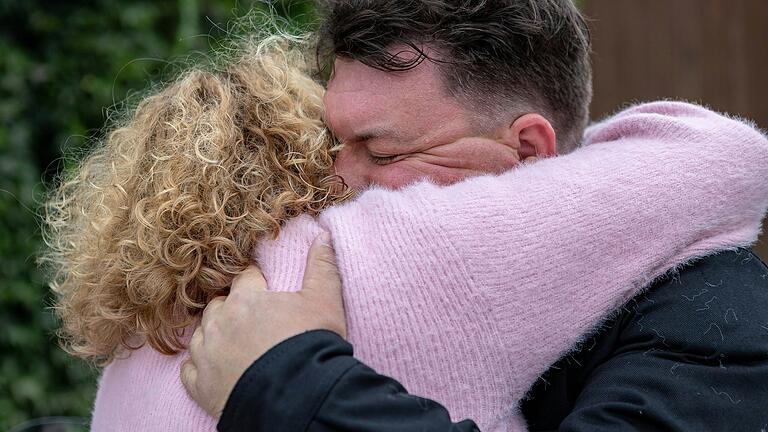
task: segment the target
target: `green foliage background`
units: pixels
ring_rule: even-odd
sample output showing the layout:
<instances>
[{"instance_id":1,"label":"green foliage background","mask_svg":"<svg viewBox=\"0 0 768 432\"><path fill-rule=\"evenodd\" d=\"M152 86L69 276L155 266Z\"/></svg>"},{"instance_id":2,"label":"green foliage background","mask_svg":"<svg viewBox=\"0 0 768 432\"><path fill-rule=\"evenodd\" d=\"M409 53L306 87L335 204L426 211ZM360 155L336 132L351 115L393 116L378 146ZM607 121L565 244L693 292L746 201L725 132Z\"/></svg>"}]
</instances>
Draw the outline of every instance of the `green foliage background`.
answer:
<instances>
[{"instance_id":1,"label":"green foliage background","mask_svg":"<svg viewBox=\"0 0 768 432\"><path fill-rule=\"evenodd\" d=\"M52 415L87 416L94 398L96 371L65 354L58 346L54 334L57 322L47 308L52 301L44 275L36 266L36 256L43 246L39 226L39 205L55 176L70 165L61 155L83 154L99 135L113 106L119 113L120 101L173 71L167 60L183 58L194 51L205 52L227 35L227 23L253 8L272 7L278 14L294 17L301 26L312 22L314 6L312 0L272 1L267 4L258 0L100 0L35 1L0 0L0 186L0 368L0 430L6 430L29 419Z\"/></svg>"}]
</instances>

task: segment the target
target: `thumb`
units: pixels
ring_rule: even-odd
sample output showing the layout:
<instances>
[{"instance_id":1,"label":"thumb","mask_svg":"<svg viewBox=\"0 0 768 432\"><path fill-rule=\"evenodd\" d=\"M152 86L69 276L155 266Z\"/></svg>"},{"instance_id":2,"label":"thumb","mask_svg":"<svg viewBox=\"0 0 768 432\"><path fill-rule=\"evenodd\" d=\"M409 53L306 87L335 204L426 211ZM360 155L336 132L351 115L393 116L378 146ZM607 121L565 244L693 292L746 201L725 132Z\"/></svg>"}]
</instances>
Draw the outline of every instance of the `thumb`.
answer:
<instances>
[{"instance_id":1,"label":"thumb","mask_svg":"<svg viewBox=\"0 0 768 432\"><path fill-rule=\"evenodd\" d=\"M302 286L302 291L306 293L318 291L332 294L341 297L341 282L336 260L335 252L331 243L330 234L324 232L316 237L309 250L306 265Z\"/></svg>"},{"instance_id":2,"label":"thumb","mask_svg":"<svg viewBox=\"0 0 768 432\"><path fill-rule=\"evenodd\" d=\"M301 293L309 298L312 303L320 306L323 316L328 319L329 329L335 331L346 339L346 327L341 279L336 262L335 252L331 244L331 239L329 233L322 233L315 239L309 251L303 280Z\"/></svg>"},{"instance_id":3,"label":"thumb","mask_svg":"<svg viewBox=\"0 0 768 432\"><path fill-rule=\"evenodd\" d=\"M253 264L251 264L233 279L230 289L230 294L240 290L246 291L250 290L267 291L268 286L265 278L260 268Z\"/></svg>"},{"instance_id":4,"label":"thumb","mask_svg":"<svg viewBox=\"0 0 768 432\"><path fill-rule=\"evenodd\" d=\"M182 383L188 394L193 400L197 400L197 375L198 375L196 366L192 362L190 358L187 358L181 365L180 371L181 379Z\"/></svg>"}]
</instances>

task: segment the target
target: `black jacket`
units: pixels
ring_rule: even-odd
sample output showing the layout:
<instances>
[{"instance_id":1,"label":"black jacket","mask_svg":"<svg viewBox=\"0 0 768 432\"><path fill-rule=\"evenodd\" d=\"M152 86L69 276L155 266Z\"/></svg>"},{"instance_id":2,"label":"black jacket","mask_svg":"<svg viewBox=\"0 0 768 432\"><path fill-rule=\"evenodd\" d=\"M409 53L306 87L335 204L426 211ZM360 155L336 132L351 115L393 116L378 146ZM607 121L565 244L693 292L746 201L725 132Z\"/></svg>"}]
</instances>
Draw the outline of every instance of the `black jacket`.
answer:
<instances>
[{"instance_id":1,"label":"black jacket","mask_svg":"<svg viewBox=\"0 0 768 432\"><path fill-rule=\"evenodd\" d=\"M624 307L621 313L575 352L556 363L533 388L521 407L532 431L768 431L768 268L750 252L741 250L708 257L662 279ZM378 374L352 357L352 346L333 333L315 330L292 338L271 349L245 372L230 396L217 428L222 432L249 431L331 432L361 431L478 431L471 419L453 424L447 411L436 402L410 395L395 380Z\"/></svg>"}]
</instances>

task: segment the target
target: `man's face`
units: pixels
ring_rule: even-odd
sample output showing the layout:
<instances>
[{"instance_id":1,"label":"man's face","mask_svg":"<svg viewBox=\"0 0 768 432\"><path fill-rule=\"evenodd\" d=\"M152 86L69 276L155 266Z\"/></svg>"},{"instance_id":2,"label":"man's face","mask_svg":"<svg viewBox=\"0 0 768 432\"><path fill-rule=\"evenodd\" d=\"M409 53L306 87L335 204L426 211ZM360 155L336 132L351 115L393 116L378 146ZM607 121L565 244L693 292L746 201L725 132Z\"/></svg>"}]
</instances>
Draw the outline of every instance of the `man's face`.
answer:
<instances>
[{"instance_id":1,"label":"man's face","mask_svg":"<svg viewBox=\"0 0 768 432\"><path fill-rule=\"evenodd\" d=\"M375 69L353 60L338 59L325 96L326 122L344 146L337 158L336 171L354 189L361 189L373 184L390 188L398 188L427 177L437 184L450 184L473 175L503 172L513 167L518 161L517 150L490 139L459 140L477 134L470 121L470 114L445 92L436 66L431 61L425 61L415 68L404 72L386 72Z\"/></svg>"}]
</instances>

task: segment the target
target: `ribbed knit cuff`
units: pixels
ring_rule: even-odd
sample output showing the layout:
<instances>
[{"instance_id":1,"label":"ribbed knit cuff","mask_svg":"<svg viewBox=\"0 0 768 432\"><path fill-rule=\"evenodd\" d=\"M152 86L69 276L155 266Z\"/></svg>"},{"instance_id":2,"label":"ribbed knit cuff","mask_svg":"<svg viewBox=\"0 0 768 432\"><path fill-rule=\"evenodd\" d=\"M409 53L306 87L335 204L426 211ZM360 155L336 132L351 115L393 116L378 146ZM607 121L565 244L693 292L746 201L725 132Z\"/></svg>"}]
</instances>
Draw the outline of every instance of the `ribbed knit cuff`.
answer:
<instances>
[{"instance_id":1,"label":"ribbed knit cuff","mask_svg":"<svg viewBox=\"0 0 768 432\"><path fill-rule=\"evenodd\" d=\"M315 330L292 337L275 346L252 364L239 379L229 397L217 427L220 432L241 432L281 431L302 432L306 430L328 394L342 375L359 362L353 358L352 346L335 333L323 330Z\"/></svg>"}]
</instances>

